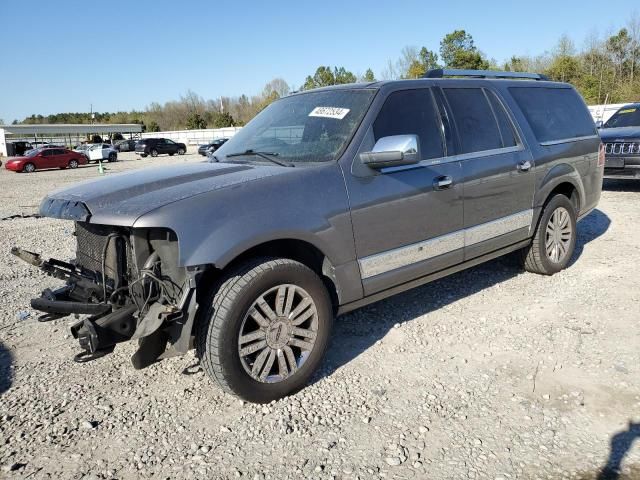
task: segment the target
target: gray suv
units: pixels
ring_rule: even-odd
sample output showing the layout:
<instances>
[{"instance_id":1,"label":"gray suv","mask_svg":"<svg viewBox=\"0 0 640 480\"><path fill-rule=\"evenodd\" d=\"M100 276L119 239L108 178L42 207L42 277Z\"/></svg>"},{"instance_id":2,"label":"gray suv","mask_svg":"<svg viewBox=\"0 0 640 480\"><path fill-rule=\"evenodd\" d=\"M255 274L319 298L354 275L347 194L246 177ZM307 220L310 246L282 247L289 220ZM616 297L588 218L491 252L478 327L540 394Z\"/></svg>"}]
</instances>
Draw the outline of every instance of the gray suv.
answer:
<instances>
[{"instance_id":1,"label":"gray suv","mask_svg":"<svg viewBox=\"0 0 640 480\"><path fill-rule=\"evenodd\" d=\"M88 362L111 352L118 343L137 339L139 346L132 358L134 368L143 368L166 357L184 354L194 346L206 372L226 391L253 402L268 402L301 389L319 366L328 342L334 317L389 296L511 252L521 251L525 270L550 276L567 266L575 247L577 222L598 205L605 161L597 131L581 96L568 84L548 82L540 75L470 71L431 71L422 79L337 86L294 94L272 103L206 161L146 169L84 183L49 194L41 203L41 215L75 221L77 256L72 261L44 260L40 255L14 247L14 254L67 283L61 289L48 289L32 301L32 307L43 312L42 322L78 313L83 316L71 327L82 348L75 361Z\"/></svg>"}]
</instances>

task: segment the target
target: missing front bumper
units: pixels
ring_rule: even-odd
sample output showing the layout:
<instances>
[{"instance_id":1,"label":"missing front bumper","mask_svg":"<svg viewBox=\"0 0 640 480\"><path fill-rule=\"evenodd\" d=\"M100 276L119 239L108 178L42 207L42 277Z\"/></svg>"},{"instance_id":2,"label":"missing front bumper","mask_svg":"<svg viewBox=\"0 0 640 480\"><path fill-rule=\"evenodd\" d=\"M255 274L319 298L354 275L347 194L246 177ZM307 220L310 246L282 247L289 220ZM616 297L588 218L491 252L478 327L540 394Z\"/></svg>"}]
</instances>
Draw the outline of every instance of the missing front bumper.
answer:
<instances>
[{"instance_id":1,"label":"missing front bumper","mask_svg":"<svg viewBox=\"0 0 640 480\"><path fill-rule=\"evenodd\" d=\"M191 336L197 308L196 297L196 283L202 269L197 268L189 270L178 301L170 301L160 293L150 301L150 295L141 307L134 298L118 296L118 302L113 301L117 289L101 282L102 276L77 265L53 259L44 262L40 255L14 247L11 252L18 257L49 275L66 281L66 285L56 290L45 289L40 297L31 300L31 307L44 313L39 321L48 321L72 315L88 315L71 326L71 333L78 341L83 351L74 358L77 362L85 363L113 352L116 344L137 339L140 347L131 360L136 369L144 368L163 358L186 353L191 347ZM151 284L157 280L155 273L151 278ZM157 293L167 290L156 286ZM154 255L149 258L156 261L158 256Z\"/></svg>"}]
</instances>

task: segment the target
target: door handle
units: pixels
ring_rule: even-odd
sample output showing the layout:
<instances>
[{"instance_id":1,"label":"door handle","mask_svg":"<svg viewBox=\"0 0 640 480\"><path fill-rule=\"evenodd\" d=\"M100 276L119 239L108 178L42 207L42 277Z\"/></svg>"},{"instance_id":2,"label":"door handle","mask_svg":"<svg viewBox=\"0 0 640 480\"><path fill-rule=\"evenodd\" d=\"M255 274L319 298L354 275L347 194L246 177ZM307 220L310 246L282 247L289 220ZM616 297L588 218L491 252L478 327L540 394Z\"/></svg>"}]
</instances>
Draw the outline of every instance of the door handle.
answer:
<instances>
[{"instance_id":1,"label":"door handle","mask_svg":"<svg viewBox=\"0 0 640 480\"><path fill-rule=\"evenodd\" d=\"M531 169L532 165L530 161L526 160L526 161L519 162L517 166L518 171L523 172L527 172Z\"/></svg>"},{"instance_id":2,"label":"door handle","mask_svg":"<svg viewBox=\"0 0 640 480\"><path fill-rule=\"evenodd\" d=\"M439 176L441 177L436 177L433 182L434 189L437 190L444 190L449 188L452 186L453 182L452 178L449 176Z\"/></svg>"}]
</instances>

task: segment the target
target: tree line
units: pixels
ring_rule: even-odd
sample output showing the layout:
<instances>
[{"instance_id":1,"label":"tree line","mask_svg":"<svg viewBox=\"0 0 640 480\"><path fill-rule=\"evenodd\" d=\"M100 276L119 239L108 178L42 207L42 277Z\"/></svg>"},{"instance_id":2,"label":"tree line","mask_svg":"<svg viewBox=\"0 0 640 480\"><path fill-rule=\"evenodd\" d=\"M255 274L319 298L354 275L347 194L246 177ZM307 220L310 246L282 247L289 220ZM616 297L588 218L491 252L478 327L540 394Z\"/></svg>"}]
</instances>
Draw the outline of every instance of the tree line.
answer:
<instances>
[{"instance_id":1,"label":"tree line","mask_svg":"<svg viewBox=\"0 0 640 480\"><path fill-rule=\"evenodd\" d=\"M594 31L585 40L580 49L567 35L562 35L554 49L536 56L513 56L501 64L478 48L471 34L464 30L456 30L444 36L436 50L426 46L405 46L395 61L389 60L379 76L380 80L421 78L428 70L438 68L480 69L543 73L553 80L572 83L589 104L618 103L640 100L640 17L635 14L630 16L625 25L616 31L601 35ZM14 120L13 124L66 123L140 123L145 131L160 131L186 129L221 128L244 125L273 101L289 94L293 89L283 78L275 78L266 84L260 93L250 96L244 94L237 97L220 97L216 99L206 99L189 90L179 99L162 104L154 102L141 111L119 112L96 112L92 120L90 113L62 113L50 115L32 115L20 121ZM313 74L306 77L299 90L305 90L339 84L376 81L376 76L370 68L361 75L357 75L342 66L319 66Z\"/></svg>"}]
</instances>

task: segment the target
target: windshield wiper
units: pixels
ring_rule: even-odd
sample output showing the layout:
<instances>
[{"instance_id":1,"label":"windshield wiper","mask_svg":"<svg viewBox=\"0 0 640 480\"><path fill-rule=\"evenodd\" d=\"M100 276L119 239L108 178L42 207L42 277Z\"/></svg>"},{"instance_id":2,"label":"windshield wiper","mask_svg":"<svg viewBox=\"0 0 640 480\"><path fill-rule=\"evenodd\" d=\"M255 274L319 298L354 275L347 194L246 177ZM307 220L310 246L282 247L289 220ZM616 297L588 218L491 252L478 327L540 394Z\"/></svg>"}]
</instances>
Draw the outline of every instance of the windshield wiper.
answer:
<instances>
[{"instance_id":1,"label":"windshield wiper","mask_svg":"<svg viewBox=\"0 0 640 480\"><path fill-rule=\"evenodd\" d=\"M229 158L241 156L251 156L251 155L260 157L278 165L288 167L294 167L295 165L291 163L286 162L276 159L279 154L274 152L266 152L256 151L252 149L248 149L247 151L241 152L232 153L225 155L225 158Z\"/></svg>"}]
</instances>

